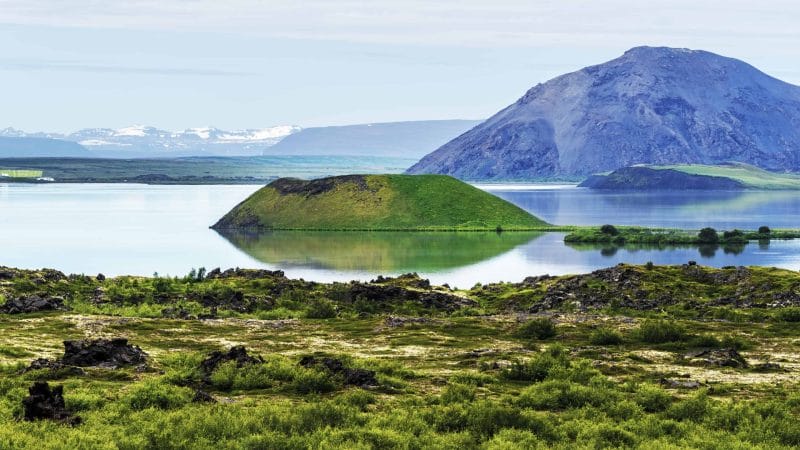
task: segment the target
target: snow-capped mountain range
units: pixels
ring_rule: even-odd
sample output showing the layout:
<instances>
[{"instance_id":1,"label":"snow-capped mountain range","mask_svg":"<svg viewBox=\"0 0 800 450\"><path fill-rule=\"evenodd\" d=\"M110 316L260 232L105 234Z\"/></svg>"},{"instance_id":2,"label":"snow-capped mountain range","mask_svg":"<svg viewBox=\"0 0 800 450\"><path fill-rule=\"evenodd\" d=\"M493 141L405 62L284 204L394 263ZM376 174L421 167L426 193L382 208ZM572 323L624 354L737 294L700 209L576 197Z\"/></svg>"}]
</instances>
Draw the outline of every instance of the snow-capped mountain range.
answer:
<instances>
[{"instance_id":1,"label":"snow-capped mountain range","mask_svg":"<svg viewBox=\"0 0 800 450\"><path fill-rule=\"evenodd\" d=\"M116 157L168 157L205 155L212 156L251 156L263 154L265 149L276 144L285 137L302 129L298 126L284 125L260 129L251 129L228 131L211 127L199 128L192 128L177 132L163 130L153 127L136 125L119 129L101 128L92 128L84 129L68 134L38 132L30 133L12 128L0 129L0 137L25 137L59 139L79 143L97 156Z\"/></svg>"}]
</instances>

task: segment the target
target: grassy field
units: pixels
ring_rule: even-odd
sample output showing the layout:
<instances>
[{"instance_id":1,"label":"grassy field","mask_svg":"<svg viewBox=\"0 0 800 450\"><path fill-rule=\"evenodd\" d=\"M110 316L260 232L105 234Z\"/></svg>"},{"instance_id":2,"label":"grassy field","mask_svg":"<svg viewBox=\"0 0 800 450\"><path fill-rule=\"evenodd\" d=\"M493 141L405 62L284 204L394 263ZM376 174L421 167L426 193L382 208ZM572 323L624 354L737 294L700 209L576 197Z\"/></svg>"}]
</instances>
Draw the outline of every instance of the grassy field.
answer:
<instances>
[{"instance_id":1,"label":"grassy field","mask_svg":"<svg viewBox=\"0 0 800 450\"><path fill-rule=\"evenodd\" d=\"M770 172L750 165L739 163L731 163L719 165L681 165L647 166L656 169L671 169L691 174L730 178L739 181L749 188L753 189L776 190L787 190L800 189L800 175L794 174Z\"/></svg>"},{"instance_id":2,"label":"grassy field","mask_svg":"<svg viewBox=\"0 0 800 450\"><path fill-rule=\"evenodd\" d=\"M8 169L0 168L0 177L21 178L35 178L43 176L43 171L39 170L21 169Z\"/></svg>"},{"instance_id":3,"label":"grassy field","mask_svg":"<svg viewBox=\"0 0 800 450\"><path fill-rule=\"evenodd\" d=\"M647 267L621 266L587 275L529 279L519 283L477 285L466 292L431 286L412 276L363 284L320 284L286 279L275 273L244 271L208 278L197 272L180 279L122 277L102 280L83 276L65 277L56 272L4 269L0 292L7 299L32 294L63 297L71 310L0 316L0 448L212 449L221 448L339 449L694 448L796 448L800 443L800 393L797 375L800 365L799 273L768 268L710 269L697 266ZM148 368L86 368L82 374L47 369L21 372L35 357L59 357L64 339L125 337L148 353ZM83 419L81 425L21 421L23 397L36 379L63 386L67 408ZM305 355L336 357L349 367L376 371L377 387L347 387L339 376L298 364ZM210 352L241 344L265 362L246 365L222 364L206 379L198 367ZM737 352L746 362L736 365L693 356L708 348ZM213 396L217 403L193 403L198 386ZM449 301L428 302L408 293L448 295ZM190 314L184 319L163 317L167 308L182 308ZM218 318L198 320L190 316L210 312L215 305Z\"/></svg>"},{"instance_id":4,"label":"grassy field","mask_svg":"<svg viewBox=\"0 0 800 450\"><path fill-rule=\"evenodd\" d=\"M215 227L221 229L252 228L272 229L345 230L525 230L546 228L548 224L510 203L451 177L436 175L379 175L361 176L353 175L348 177L319 180L309 183L287 180L279 180L258 191L225 216Z\"/></svg>"}]
</instances>

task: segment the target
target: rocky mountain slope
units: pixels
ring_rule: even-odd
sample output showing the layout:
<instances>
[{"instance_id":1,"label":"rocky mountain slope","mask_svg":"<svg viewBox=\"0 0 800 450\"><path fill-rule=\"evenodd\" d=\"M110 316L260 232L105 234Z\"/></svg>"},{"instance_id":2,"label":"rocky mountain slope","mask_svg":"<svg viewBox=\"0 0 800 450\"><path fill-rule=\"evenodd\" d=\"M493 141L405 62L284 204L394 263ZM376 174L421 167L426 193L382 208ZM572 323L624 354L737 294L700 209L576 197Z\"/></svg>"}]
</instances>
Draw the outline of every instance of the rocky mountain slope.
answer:
<instances>
[{"instance_id":1,"label":"rocky mountain slope","mask_svg":"<svg viewBox=\"0 0 800 450\"><path fill-rule=\"evenodd\" d=\"M800 88L771 77L744 62L703 51L670 48L636 47L614 60L561 76L532 88L521 98L483 123L446 144L409 169L409 173L430 173L447 174L464 179L524 179L586 175L641 163L654 164L741 162L776 171L800 171Z\"/></svg>"}]
</instances>

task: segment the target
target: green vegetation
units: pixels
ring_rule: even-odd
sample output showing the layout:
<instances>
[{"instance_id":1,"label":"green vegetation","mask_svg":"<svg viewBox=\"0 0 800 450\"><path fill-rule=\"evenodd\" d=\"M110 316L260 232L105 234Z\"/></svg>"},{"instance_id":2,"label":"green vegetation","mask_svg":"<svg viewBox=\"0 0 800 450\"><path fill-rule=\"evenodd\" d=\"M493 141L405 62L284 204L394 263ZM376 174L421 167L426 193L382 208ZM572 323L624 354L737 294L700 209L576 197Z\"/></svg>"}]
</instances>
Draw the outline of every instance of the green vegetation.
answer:
<instances>
[{"instance_id":1,"label":"green vegetation","mask_svg":"<svg viewBox=\"0 0 800 450\"><path fill-rule=\"evenodd\" d=\"M213 228L220 229L338 230L481 230L502 231L544 229L549 225L518 207L495 196L448 176L436 175L351 175L307 181L292 179L279 179L258 191L227 214Z\"/></svg>"},{"instance_id":2,"label":"green vegetation","mask_svg":"<svg viewBox=\"0 0 800 450\"><path fill-rule=\"evenodd\" d=\"M414 160L399 158L331 156L263 156L259 157L198 157L142 159L64 158L26 158L0 159L0 173L4 173L8 170L29 170L63 183L135 183L158 184L265 184L281 176L289 176L305 178L347 174L355 170L364 173L400 173L412 164Z\"/></svg>"},{"instance_id":3,"label":"green vegetation","mask_svg":"<svg viewBox=\"0 0 800 450\"><path fill-rule=\"evenodd\" d=\"M0 178L8 177L11 178L35 178L40 177L44 174L41 170L21 169L12 169L0 168Z\"/></svg>"},{"instance_id":4,"label":"green vegetation","mask_svg":"<svg viewBox=\"0 0 800 450\"><path fill-rule=\"evenodd\" d=\"M564 241L568 243L577 244L583 243L624 245L629 244L645 244L659 246L692 245L721 245L726 246L744 245L751 241L775 239L791 239L800 238L800 230L770 230L768 226L763 226L757 231L728 230L721 233L712 228L705 228L698 231L673 229L626 226L615 227L611 225L604 225L600 227L579 227L565 236Z\"/></svg>"},{"instance_id":5,"label":"green vegetation","mask_svg":"<svg viewBox=\"0 0 800 450\"><path fill-rule=\"evenodd\" d=\"M687 266L619 266L584 275L530 278L522 282L479 285L465 292L436 287L413 275L361 283L316 283L287 279L278 272L197 270L183 278L65 276L51 270L25 271L0 267L0 295L7 301L33 295L43 298L61 297L69 310L0 315L0 448L288 448L453 448L476 449L537 448L795 448L800 445L797 422L800 417L800 330L796 325L800 300L800 273L757 267L717 269ZM22 371L35 358L60 356L64 339L93 338L123 336L148 353L148 368L85 368L82 373L44 370ZM53 421L22 421L22 400L36 379L63 386L67 408L83 419L73 427ZM341 376L300 362L307 355L335 357L348 367L374 370L379 385L365 388L347 385ZM257 364L221 363L208 375L199 368L209 352L226 349L239 344L264 360ZM708 349L741 353L748 366L723 365L729 361L692 356ZM218 402L194 402L198 385Z\"/></svg>"},{"instance_id":6,"label":"green vegetation","mask_svg":"<svg viewBox=\"0 0 800 450\"><path fill-rule=\"evenodd\" d=\"M671 169L690 174L699 175L728 178L741 182L744 186L751 189L774 190L787 190L800 189L800 175L795 174L770 172L751 165L740 163L729 163L718 165L702 165L698 164L684 165L646 166L655 169Z\"/></svg>"}]
</instances>

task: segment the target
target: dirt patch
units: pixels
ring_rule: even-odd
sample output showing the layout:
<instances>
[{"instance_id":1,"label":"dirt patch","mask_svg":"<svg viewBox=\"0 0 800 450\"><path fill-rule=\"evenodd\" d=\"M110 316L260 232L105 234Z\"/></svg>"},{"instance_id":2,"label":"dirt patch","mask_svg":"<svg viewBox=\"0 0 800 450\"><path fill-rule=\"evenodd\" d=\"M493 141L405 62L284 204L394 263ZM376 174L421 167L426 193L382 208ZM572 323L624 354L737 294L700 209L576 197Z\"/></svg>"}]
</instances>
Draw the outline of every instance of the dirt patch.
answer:
<instances>
[{"instance_id":1,"label":"dirt patch","mask_svg":"<svg viewBox=\"0 0 800 450\"><path fill-rule=\"evenodd\" d=\"M272 182L267 186L274 189L281 195L290 195L288 194L301 195L307 197L319 195L333 190L338 186L342 184L349 183L353 184L360 190L368 190L368 186L364 175L346 175L344 176L330 177L313 180L304 180L293 178L281 178Z\"/></svg>"}]
</instances>

